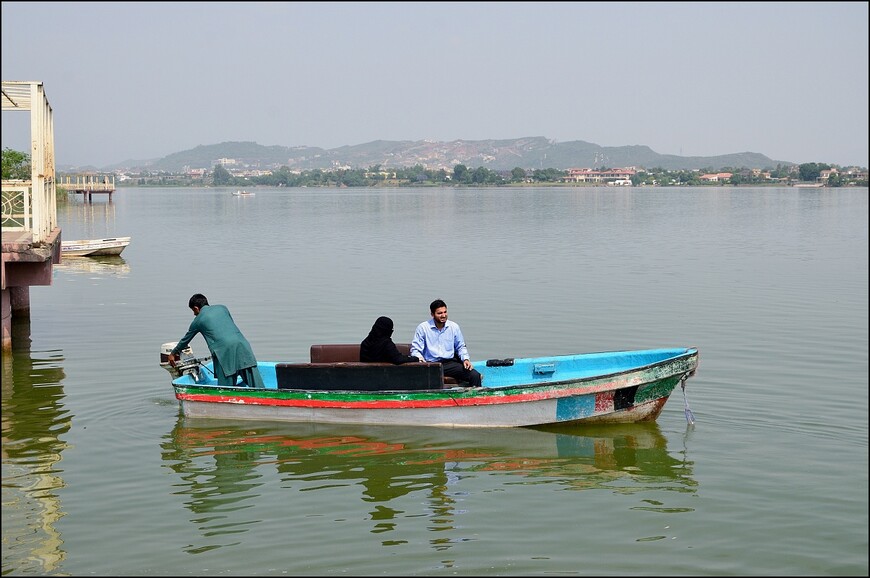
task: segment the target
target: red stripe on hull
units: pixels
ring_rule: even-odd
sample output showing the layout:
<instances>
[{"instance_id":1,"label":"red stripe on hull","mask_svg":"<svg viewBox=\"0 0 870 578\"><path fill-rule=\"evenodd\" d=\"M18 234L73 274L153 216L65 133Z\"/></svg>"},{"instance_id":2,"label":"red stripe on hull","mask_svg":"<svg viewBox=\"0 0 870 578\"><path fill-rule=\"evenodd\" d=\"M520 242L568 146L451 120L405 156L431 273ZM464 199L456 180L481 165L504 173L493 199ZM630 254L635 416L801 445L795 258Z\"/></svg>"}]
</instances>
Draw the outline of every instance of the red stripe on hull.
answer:
<instances>
[{"instance_id":1,"label":"red stripe on hull","mask_svg":"<svg viewBox=\"0 0 870 578\"><path fill-rule=\"evenodd\" d=\"M236 395L229 396L186 393L176 393L177 399L203 402L274 406L281 407L394 409L399 408L422 408L481 405L495 405L536 401L597 393L596 406L609 403L611 411L613 407L613 390L629 385L628 380L620 380L597 385L563 389L548 387L538 391L519 394L445 397L434 399L410 400L387 400L345 401L298 399L279 399L254 396Z\"/></svg>"}]
</instances>

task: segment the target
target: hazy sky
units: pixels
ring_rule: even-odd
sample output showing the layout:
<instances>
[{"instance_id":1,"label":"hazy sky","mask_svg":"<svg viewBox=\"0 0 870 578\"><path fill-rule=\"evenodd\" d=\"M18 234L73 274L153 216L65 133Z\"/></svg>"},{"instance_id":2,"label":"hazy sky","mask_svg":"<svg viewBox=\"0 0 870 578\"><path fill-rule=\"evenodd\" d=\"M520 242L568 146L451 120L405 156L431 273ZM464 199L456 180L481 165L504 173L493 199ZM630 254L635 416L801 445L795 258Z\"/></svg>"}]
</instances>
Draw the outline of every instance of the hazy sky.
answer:
<instances>
[{"instance_id":1,"label":"hazy sky","mask_svg":"<svg viewBox=\"0 0 870 578\"><path fill-rule=\"evenodd\" d=\"M661 154L708 156L750 151L761 153L774 160L868 166L868 2L683 3L413 2L392 3L124 2L3 2L2 7L2 80L42 81L54 113L57 164L101 167L131 159L144 160L223 141L253 141L263 145L337 147L379 140L481 140L543 136L560 142L582 140L605 146L646 145ZM29 137L26 113L2 112L2 146L25 151Z\"/></svg>"}]
</instances>

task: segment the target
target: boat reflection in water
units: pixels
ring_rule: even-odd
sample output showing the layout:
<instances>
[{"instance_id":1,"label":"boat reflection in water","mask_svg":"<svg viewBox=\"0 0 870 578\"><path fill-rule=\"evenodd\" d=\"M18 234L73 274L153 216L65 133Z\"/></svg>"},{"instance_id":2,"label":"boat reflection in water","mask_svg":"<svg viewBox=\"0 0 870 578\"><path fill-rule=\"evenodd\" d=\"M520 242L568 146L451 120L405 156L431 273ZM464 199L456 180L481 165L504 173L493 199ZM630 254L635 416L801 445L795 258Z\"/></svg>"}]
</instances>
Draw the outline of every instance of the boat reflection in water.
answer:
<instances>
[{"instance_id":1,"label":"boat reflection in water","mask_svg":"<svg viewBox=\"0 0 870 578\"><path fill-rule=\"evenodd\" d=\"M62 255L61 263L54 265L54 268L63 271L80 274L122 276L127 276L130 272L130 267L123 257L117 256L72 256Z\"/></svg>"},{"instance_id":2,"label":"boat reflection in water","mask_svg":"<svg viewBox=\"0 0 870 578\"><path fill-rule=\"evenodd\" d=\"M423 501L430 531L452 529L457 500L474 499L458 489L457 482L469 477L497 476L486 484L558 484L553 490L607 489L608 493L632 493L652 490L695 491L691 462L670 456L665 438L655 422L552 430L521 428L418 428L398 426L343 425L223 420L181 417L162 445L163 463L186 482L176 487L204 535L212 539L221 534L238 534L261 522L252 511L250 519L240 519L239 511L254 504L261 495L267 496L262 502L276 505L269 515L303 519L333 514L321 511L336 504L334 492L341 492L341 505L335 505L342 518L368 518L372 533L390 532L401 517L409 517L407 495L414 505ZM346 499L348 489L369 505L355 516L353 502ZM304 500L296 500L285 492L307 492ZM282 508L293 508L293 513L278 514ZM449 545L432 540L435 548ZM309 492L324 492L319 498Z\"/></svg>"}]
</instances>

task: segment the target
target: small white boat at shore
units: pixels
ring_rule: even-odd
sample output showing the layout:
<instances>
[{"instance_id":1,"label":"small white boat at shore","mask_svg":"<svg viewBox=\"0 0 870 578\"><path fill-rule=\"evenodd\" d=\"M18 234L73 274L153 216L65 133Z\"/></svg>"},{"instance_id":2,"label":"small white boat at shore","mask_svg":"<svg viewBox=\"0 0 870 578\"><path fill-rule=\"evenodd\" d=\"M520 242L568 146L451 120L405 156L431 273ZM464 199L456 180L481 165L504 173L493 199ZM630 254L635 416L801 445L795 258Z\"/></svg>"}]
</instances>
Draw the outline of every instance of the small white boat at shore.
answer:
<instances>
[{"instance_id":1,"label":"small white boat at shore","mask_svg":"<svg viewBox=\"0 0 870 578\"><path fill-rule=\"evenodd\" d=\"M61 252L62 256L97 256L120 255L130 242L132 237L123 237L62 241L61 246Z\"/></svg>"}]
</instances>

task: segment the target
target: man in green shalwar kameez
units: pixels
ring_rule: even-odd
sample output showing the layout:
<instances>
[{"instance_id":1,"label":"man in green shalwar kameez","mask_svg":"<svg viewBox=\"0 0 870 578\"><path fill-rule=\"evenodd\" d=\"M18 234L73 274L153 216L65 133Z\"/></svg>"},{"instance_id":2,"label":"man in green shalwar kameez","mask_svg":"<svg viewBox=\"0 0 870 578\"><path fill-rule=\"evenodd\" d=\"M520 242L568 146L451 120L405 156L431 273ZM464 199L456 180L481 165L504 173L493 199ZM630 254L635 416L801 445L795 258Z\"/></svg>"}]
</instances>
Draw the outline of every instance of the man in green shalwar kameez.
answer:
<instances>
[{"instance_id":1,"label":"man in green shalwar kameez","mask_svg":"<svg viewBox=\"0 0 870 578\"><path fill-rule=\"evenodd\" d=\"M189 327L188 331L172 350L168 357L169 363L174 366L179 357L179 353L187 347L196 334L201 333L211 353L215 376L219 386L232 386L237 384L237 378L241 378L242 384L250 387L261 388L265 387L257 366L257 362L250 344L235 324L229 311L224 305L209 305L207 298L201 294L194 294L189 301L189 306L195 317Z\"/></svg>"}]
</instances>

